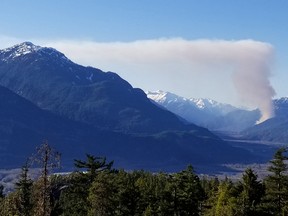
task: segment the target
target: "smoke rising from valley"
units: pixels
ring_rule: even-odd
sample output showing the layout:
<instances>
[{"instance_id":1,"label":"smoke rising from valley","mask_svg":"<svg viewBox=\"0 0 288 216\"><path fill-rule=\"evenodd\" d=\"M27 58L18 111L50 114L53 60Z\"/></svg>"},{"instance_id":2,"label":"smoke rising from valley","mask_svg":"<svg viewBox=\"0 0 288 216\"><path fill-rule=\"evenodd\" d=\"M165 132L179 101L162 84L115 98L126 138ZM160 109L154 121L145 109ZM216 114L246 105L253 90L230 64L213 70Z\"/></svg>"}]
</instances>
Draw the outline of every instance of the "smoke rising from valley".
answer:
<instances>
[{"instance_id":1,"label":"smoke rising from valley","mask_svg":"<svg viewBox=\"0 0 288 216\"><path fill-rule=\"evenodd\" d=\"M51 42L41 43L44 45L53 47L61 51L74 61L86 65L91 65L104 70L112 70L118 73L134 86L149 90L161 89L173 92L186 97L197 97L197 94L212 98L217 100L233 98L241 105L260 109L262 116L259 123L274 116L272 100L275 92L269 81L271 74L271 66L273 58L273 47L267 43L251 40L228 41L226 40L188 40L177 38L175 39L166 39L148 40L129 42L117 42L65 41ZM184 91L186 95L182 95Z\"/></svg>"}]
</instances>

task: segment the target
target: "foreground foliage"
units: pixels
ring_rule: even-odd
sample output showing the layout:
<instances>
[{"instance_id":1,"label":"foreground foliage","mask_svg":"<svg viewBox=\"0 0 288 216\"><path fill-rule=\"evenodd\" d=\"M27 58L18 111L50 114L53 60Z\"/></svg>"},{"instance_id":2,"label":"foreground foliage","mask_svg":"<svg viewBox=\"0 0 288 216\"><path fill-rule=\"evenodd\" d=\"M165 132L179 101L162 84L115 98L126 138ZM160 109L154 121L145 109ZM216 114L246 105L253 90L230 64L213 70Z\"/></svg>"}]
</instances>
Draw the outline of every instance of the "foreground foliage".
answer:
<instances>
[{"instance_id":1,"label":"foreground foliage","mask_svg":"<svg viewBox=\"0 0 288 216\"><path fill-rule=\"evenodd\" d=\"M4 187L0 187L0 215L22 215L26 216L35 215L59 215L80 216L84 215L109 216L148 216L152 215L165 216L199 216L243 216L288 215L288 185L286 148L280 148L275 154L268 169L270 173L263 181L259 180L257 174L250 168L246 169L238 182L233 182L227 178L221 181L216 178L199 178L191 165L181 172L169 174L165 173L154 173L143 171L136 171L130 172L112 169L113 162L107 162L105 157L97 157L87 154L85 160L75 160L75 167L82 170L65 175L49 175L50 169L55 167L59 156L49 147L48 143L44 143L41 147L36 158L40 159L42 169L39 179L32 181L28 174L29 168L28 163L24 166L15 187L15 191L5 196L2 192Z\"/></svg>"}]
</instances>

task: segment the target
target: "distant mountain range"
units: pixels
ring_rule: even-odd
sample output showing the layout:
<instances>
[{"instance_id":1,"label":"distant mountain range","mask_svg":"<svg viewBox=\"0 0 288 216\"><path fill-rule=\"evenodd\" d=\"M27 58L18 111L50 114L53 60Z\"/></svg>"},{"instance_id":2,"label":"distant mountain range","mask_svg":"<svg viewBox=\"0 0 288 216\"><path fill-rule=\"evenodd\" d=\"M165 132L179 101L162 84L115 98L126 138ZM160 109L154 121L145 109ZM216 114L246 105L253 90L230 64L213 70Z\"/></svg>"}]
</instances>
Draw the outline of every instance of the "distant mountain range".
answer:
<instances>
[{"instance_id":1,"label":"distant mountain range","mask_svg":"<svg viewBox=\"0 0 288 216\"><path fill-rule=\"evenodd\" d=\"M252 111L240 109L227 104L220 103L210 99L205 99L201 98L197 99L193 98L190 99L175 95L175 94L158 90L154 92L146 92L148 98L149 98L161 107L174 113L188 122L192 122L209 129L213 131L218 131L226 133L236 132L238 137L242 139L249 140L266 141L278 143L288 143L288 97L273 100L275 111L275 117L268 120L260 124L255 124L260 117L260 113L259 110L252 110Z\"/></svg>"},{"instance_id":2,"label":"distant mountain range","mask_svg":"<svg viewBox=\"0 0 288 216\"><path fill-rule=\"evenodd\" d=\"M184 121L174 114L152 103L141 89L136 89L116 74L111 72L103 72L98 69L75 64L55 49L36 46L28 41L0 51L0 98L2 102L0 108L1 117L0 122L0 150L1 157L0 166L7 167L19 166L29 154L45 138L60 151L67 166L72 164L74 158L84 157L84 152L99 155L105 155L126 169L141 168L175 170L188 164L213 164L239 162L252 160L253 156L247 151L232 147L205 128Z\"/></svg>"},{"instance_id":3,"label":"distant mountain range","mask_svg":"<svg viewBox=\"0 0 288 216\"><path fill-rule=\"evenodd\" d=\"M147 97L166 109L174 113L187 121L191 123L192 122L196 124L207 128L211 130L226 131L234 131L239 132L254 125L260 117L260 114L258 110L250 111L238 108L228 104L224 104L210 99L198 98L186 98L176 95L172 93L158 90L159 91L152 92L150 91L146 92Z\"/></svg>"}]
</instances>

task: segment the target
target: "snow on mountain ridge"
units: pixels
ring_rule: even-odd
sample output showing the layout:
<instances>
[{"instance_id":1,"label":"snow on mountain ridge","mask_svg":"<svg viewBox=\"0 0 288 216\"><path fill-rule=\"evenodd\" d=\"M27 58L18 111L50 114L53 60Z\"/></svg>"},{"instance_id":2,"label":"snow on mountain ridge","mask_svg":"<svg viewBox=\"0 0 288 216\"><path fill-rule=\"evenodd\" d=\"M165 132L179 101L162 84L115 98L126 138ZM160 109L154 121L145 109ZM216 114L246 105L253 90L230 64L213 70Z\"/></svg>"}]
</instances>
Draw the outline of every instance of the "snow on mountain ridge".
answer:
<instances>
[{"instance_id":1,"label":"snow on mountain ridge","mask_svg":"<svg viewBox=\"0 0 288 216\"><path fill-rule=\"evenodd\" d=\"M172 93L159 90L155 91L147 91L146 93L148 98L152 100L165 106L165 104L178 103L186 103L193 106L198 109L202 110L207 109L223 109L225 106L225 110L222 112L227 113L236 109L238 109L228 104L223 104L211 99L201 98L188 98L182 97Z\"/></svg>"},{"instance_id":2,"label":"snow on mountain ridge","mask_svg":"<svg viewBox=\"0 0 288 216\"><path fill-rule=\"evenodd\" d=\"M257 110L251 111L235 107L229 104L221 103L210 99L200 98L192 98L188 99L168 92L158 91L154 92L146 92L148 98L155 103L174 113L187 121L207 128L211 130L234 131L238 132L249 127L253 126L260 116L259 112Z\"/></svg>"},{"instance_id":3,"label":"snow on mountain ridge","mask_svg":"<svg viewBox=\"0 0 288 216\"><path fill-rule=\"evenodd\" d=\"M275 99L273 100L274 108L276 113L280 111L278 110L283 110L284 108L287 109L288 107L288 97L281 97L283 98Z\"/></svg>"},{"instance_id":4,"label":"snow on mountain ridge","mask_svg":"<svg viewBox=\"0 0 288 216\"><path fill-rule=\"evenodd\" d=\"M210 99L196 98L190 98L189 101L191 101L191 102L196 104L196 106L200 109L204 109L208 107L212 107L210 106L214 107L218 105L219 103Z\"/></svg>"},{"instance_id":5,"label":"snow on mountain ridge","mask_svg":"<svg viewBox=\"0 0 288 216\"><path fill-rule=\"evenodd\" d=\"M23 43L15 45L11 47L1 50L0 49L0 54L6 54L4 53L10 54L6 57L7 61L8 59L12 59L16 57L30 53L37 51L42 48L39 46L37 46L30 42L23 42Z\"/></svg>"},{"instance_id":6,"label":"snow on mountain ridge","mask_svg":"<svg viewBox=\"0 0 288 216\"><path fill-rule=\"evenodd\" d=\"M19 44L18 44L8 48L0 50L0 63L8 64L9 62L20 61L28 59L31 65L33 61L46 61L53 62L53 64L58 65L63 68L67 68L67 69L75 79L72 83L79 82L79 81L84 82L86 81L92 83L94 79L94 74L91 72L86 74L82 74L76 69L75 71L75 65L79 64L74 63L64 55L64 54L53 48L48 47L44 47L36 45L30 42L24 42ZM28 55L36 55L31 58Z\"/></svg>"},{"instance_id":7,"label":"snow on mountain ridge","mask_svg":"<svg viewBox=\"0 0 288 216\"><path fill-rule=\"evenodd\" d=\"M28 42L24 42L19 44L18 44L8 48L1 50L0 51L0 55L2 56L2 60L7 62L7 61L16 59L17 57L24 56L28 54L34 53L38 53L40 55L45 54L49 56L61 57L61 59L67 62L68 61L70 61L64 54L60 52L53 48L43 47L32 44L34 43Z\"/></svg>"},{"instance_id":8,"label":"snow on mountain ridge","mask_svg":"<svg viewBox=\"0 0 288 216\"><path fill-rule=\"evenodd\" d=\"M277 104L278 103L288 103L288 97L282 97L278 99L273 100L275 101L273 102Z\"/></svg>"},{"instance_id":9,"label":"snow on mountain ridge","mask_svg":"<svg viewBox=\"0 0 288 216\"><path fill-rule=\"evenodd\" d=\"M154 91L150 91L146 92L147 97L155 101L155 102L162 103L167 103L178 102L182 100L184 101L188 100L186 98L180 97L174 94L169 92L166 92L160 90L153 92Z\"/></svg>"}]
</instances>

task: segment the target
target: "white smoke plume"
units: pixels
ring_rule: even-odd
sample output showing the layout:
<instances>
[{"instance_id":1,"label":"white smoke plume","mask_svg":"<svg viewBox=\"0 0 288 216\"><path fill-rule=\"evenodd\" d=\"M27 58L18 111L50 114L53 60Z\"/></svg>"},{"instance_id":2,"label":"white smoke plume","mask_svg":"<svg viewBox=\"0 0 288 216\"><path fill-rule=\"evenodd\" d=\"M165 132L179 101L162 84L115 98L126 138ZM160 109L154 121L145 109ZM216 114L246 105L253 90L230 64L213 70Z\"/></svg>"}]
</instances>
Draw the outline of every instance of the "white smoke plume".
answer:
<instances>
[{"instance_id":1,"label":"white smoke plume","mask_svg":"<svg viewBox=\"0 0 288 216\"><path fill-rule=\"evenodd\" d=\"M251 40L228 41L224 40L188 40L177 38L175 39L166 39L148 40L129 42L109 42L111 43L84 41L80 42L74 41L42 42L42 45L51 46L63 52L70 58L79 63L98 67L102 69L113 70L117 72L122 71L123 77L133 84L138 82L138 87L151 88L152 84L168 89L173 87L189 89L189 83L196 86L196 77L206 73L213 79L215 79L224 90L221 94L229 94L229 91L235 91L239 98L244 104L259 108L262 114L259 123L274 116L272 100L275 92L269 81L271 74L271 65L274 53L272 45L262 42ZM225 89L225 86L234 86L233 90ZM225 77L225 80L216 77ZM160 78L165 76L165 80Z\"/></svg>"}]
</instances>

